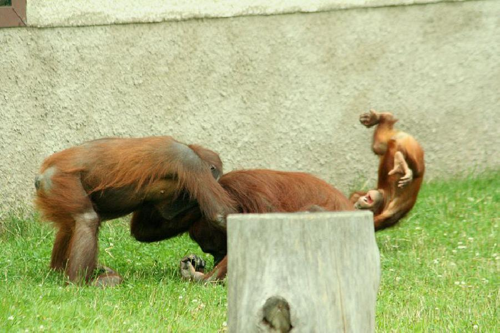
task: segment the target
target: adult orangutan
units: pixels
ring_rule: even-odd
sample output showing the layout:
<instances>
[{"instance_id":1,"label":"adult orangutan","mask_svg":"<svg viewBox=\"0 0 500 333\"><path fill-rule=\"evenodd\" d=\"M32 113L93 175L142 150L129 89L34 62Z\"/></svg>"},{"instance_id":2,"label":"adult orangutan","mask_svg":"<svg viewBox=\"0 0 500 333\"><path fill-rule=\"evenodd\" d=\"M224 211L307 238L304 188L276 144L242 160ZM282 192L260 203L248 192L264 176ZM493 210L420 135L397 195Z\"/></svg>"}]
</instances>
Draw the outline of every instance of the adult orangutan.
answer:
<instances>
[{"instance_id":1,"label":"adult orangutan","mask_svg":"<svg viewBox=\"0 0 500 333\"><path fill-rule=\"evenodd\" d=\"M162 217L163 224L167 225L179 215L195 206L209 224L213 224L229 213L234 212L234 203L217 181L222 174L222 162L216 153L197 145L186 145L167 136L140 138L109 138L91 141L53 154L44 161L35 182L37 188L35 203L45 219L53 221L58 229L53 248L50 268L57 270L65 270L71 282L91 282L97 266L97 234L101 222L123 216L143 208L148 209L154 208L154 212ZM101 285L115 284L121 280L117 274L108 269L92 282ZM141 223L140 218L147 218L136 213L134 223Z\"/></svg>"},{"instance_id":2,"label":"adult orangutan","mask_svg":"<svg viewBox=\"0 0 500 333\"><path fill-rule=\"evenodd\" d=\"M393 125L398 121L391 113L386 112L380 113L372 110L360 116L360 122L368 128L377 125L374 133L372 146L373 152L380 157L377 188L366 192L356 192L351 195L350 199L357 209L370 209L374 214L374 225L376 231L393 226L411 210L415 204L422 183L425 170L424 159L424 151L417 141L409 134L394 129Z\"/></svg>"},{"instance_id":3,"label":"adult orangutan","mask_svg":"<svg viewBox=\"0 0 500 333\"><path fill-rule=\"evenodd\" d=\"M236 204L239 213L295 212L300 211L345 211L354 210L351 202L339 191L319 178L306 173L272 171L274 170L241 170L231 172L222 176L219 182ZM197 242L204 252L211 253L214 257L216 266L213 271L206 275L201 272L205 262L199 257L192 255L186 257L181 260L180 267L183 278L198 281L222 280L227 275L227 237L225 231L212 226L203 216L199 215L189 229L190 237ZM191 217L196 217L195 208L189 213ZM157 232L158 228L150 228L151 233Z\"/></svg>"}]
</instances>

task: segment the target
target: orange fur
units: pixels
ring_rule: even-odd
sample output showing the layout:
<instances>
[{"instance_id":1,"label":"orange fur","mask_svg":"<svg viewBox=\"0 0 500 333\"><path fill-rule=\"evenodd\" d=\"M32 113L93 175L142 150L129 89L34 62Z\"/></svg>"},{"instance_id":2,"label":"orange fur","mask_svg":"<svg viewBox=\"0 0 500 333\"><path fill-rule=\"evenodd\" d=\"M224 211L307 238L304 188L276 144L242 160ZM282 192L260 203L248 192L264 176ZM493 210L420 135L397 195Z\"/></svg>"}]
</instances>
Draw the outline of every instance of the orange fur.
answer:
<instances>
[{"instance_id":1,"label":"orange fur","mask_svg":"<svg viewBox=\"0 0 500 333\"><path fill-rule=\"evenodd\" d=\"M381 230L394 225L408 213L415 205L422 182L425 170L424 163L423 151L416 141L411 136L404 140L391 139L388 143L388 147L386 153L381 156L379 170L379 174L377 188L383 190L384 198L384 203L380 213L374 215L375 230ZM398 174L389 176L388 173L394 168L394 154L398 151L402 152L410 168L413 172L413 180L406 186L402 188L397 186L398 182L402 175Z\"/></svg>"},{"instance_id":2,"label":"orange fur","mask_svg":"<svg viewBox=\"0 0 500 333\"><path fill-rule=\"evenodd\" d=\"M39 174L36 179L37 193L35 203L45 219L53 221L59 229L53 249L51 267L59 270L66 266L71 280L77 280L83 273L87 282L96 266L97 246L96 236L101 221L126 215L145 206L151 206L160 209L160 214L178 214L169 208L176 204L180 212L191 205L189 201L196 201L207 220L212 222L234 211L234 203L215 178L214 172L222 174L222 162L216 153L197 145L185 145L168 136L140 138L108 138L91 141L56 153L48 157L43 163Z\"/></svg>"},{"instance_id":3,"label":"orange fur","mask_svg":"<svg viewBox=\"0 0 500 333\"><path fill-rule=\"evenodd\" d=\"M350 211L354 210L353 206L342 193L324 181L310 174L297 172L285 172L270 170L240 170L228 173L222 176L220 183L236 203L240 213L262 213L277 212L318 211L324 210L331 211ZM194 222L189 230L191 238L197 242L205 252L213 254L217 265L212 272L204 275L203 281L221 280L227 275L227 238L226 233L211 226L202 216Z\"/></svg>"},{"instance_id":4,"label":"orange fur","mask_svg":"<svg viewBox=\"0 0 500 333\"><path fill-rule=\"evenodd\" d=\"M313 205L321 206L327 210L354 210L342 193L324 181L310 174L299 172L288 172L260 169L254 170L243 170L235 171L225 174L220 180L221 185L238 204L240 213L290 212L305 210Z\"/></svg>"},{"instance_id":5,"label":"orange fur","mask_svg":"<svg viewBox=\"0 0 500 333\"><path fill-rule=\"evenodd\" d=\"M160 179L176 177L177 181L176 193L186 190L192 198L197 199L204 213L211 219L215 219L221 211L231 212L233 204L221 188L208 170L210 163L216 166L222 171L222 163L215 153L196 145L185 145L167 136L141 138L108 138L91 141L56 153L47 158L42 165L40 172L41 175L51 166L57 166L57 172L52 178L52 182L59 185L47 193L38 191L37 195L36 204L45 215L48 220L56 220L63 214L62 219L71 218L65 213L69 212L73 214L85 211L88 207L80 204L80 193L75 193L75 176L84 181L84 186L89 193L101 191L110 188L118 188L133 185L136 191L155 182Z\"/></svg>"},{"instance_id":6,"label":"orange fur","mask_svg":"<svg viewBox=\"0 0 500 333\"><path fill-rule=\"evenodd\" d=\"M398 120L394 118L392 114L388 113L373 113L378 115L377 126L374 132L372 148L375 154L379 155L380 159L378 174L377 188L383 195L383 202L380 208L374 214L374 223L376 231L384 229L393 226L409 212L415 204L423 179L425 171L424 156L424 152L422 148L414 138L408 134L394 129L393 126ZM397 152L402 153L405 161L413 173L413 178L411 182L403 187L398 187L398 183L403 176L400 172L389 176L390 171L395 167L394 159ZM362 192L354 192L350 197L350 201L354 203L361 197L367 194Z\"/></svg>"}]
</instances>

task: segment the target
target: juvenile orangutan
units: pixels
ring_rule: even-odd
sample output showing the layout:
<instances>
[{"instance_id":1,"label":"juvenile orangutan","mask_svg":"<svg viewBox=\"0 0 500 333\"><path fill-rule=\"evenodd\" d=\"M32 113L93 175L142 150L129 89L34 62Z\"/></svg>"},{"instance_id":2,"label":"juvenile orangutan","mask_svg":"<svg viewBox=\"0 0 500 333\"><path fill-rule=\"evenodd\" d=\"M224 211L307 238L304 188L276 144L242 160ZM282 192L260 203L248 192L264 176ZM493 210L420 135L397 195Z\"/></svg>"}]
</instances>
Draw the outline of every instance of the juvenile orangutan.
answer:
<instances>
[{"instance_id":1,"label":"juvenile orangutan","mask_svg":"<svg viewBox=\"0 0 500 333\"><path fill-rule=\"evenodd\" d=\"M409 212L415 204L422 183L425 170L424 159L424 151L417 141L409 134L394 129L393 125L398 121L390 112L377 112L372 110L360 116L360 123L369 128L376 125L372 146L373 152L380 157L377 188L366 192L355 192L351 195L350 200L356 209L368 209L374 213L374 225L376 231L393 226Z\"/></svg>"}]
</instances>

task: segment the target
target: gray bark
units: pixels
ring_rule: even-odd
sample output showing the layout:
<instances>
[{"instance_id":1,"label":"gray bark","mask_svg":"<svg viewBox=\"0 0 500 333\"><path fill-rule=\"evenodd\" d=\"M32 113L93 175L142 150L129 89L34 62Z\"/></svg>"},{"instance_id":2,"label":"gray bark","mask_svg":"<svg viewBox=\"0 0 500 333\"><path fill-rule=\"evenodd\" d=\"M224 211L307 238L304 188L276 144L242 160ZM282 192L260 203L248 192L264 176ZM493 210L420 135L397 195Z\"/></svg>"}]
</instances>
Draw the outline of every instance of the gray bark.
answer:
<instances>
[{"instance_id":1,"label":"gray bark","mask_svg":"<svg viewBox=\"0 0 500 333\"><path fill-rule=\"evenodd\" d=\"M291 332L374 332L376 296L380 280L380 257L374 234L373 217L371 212L344 212L230 215L228 219L228 320L229 332L289 332L291 324Z\"/></svg>"}]
</instances>

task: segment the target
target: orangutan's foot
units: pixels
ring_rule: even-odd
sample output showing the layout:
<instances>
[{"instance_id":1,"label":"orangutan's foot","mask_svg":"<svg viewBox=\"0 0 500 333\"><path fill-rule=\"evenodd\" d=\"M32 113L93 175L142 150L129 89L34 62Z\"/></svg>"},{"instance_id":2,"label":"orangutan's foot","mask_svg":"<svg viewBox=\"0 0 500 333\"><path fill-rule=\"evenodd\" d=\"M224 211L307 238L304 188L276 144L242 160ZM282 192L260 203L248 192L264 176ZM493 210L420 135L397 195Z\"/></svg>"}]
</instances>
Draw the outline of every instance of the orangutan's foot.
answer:
<instances>
[{"instance_id":1,"label":"orangutan's foot","mask_svg":"<svg viewBox=\"0 0 500 333\"><path fill-rule=\"evenodd\" d=\"M205 267L205 261L199 257L195 255L191 254L181 259L180 264L180 272L183 279L187 280L202 281L204 277L203 271Z\"/></svg>"}]
</instances>

